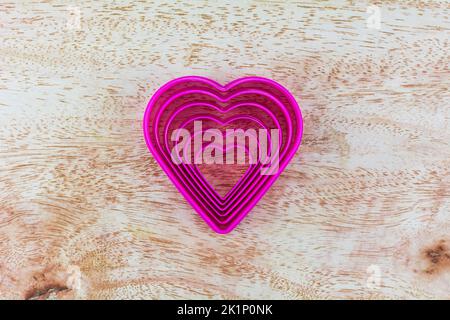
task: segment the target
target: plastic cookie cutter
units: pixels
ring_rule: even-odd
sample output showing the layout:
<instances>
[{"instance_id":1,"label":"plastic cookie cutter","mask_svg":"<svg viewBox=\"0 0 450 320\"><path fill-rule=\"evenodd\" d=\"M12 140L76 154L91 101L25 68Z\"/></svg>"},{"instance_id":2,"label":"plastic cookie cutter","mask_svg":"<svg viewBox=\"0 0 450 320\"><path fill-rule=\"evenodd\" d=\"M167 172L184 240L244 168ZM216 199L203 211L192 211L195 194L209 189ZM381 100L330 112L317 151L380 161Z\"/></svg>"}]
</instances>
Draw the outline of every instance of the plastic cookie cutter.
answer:
<instances>
[{"instance_id":1,"label":"plastic cookie cutter","mask_svg":"<svg viewBox=\"0 0 450 320\"><path fill-rule=\"evenodd\" d=\"M295 99L284 87L272 80L259 77L249 77L238 79L224 86L206 78L195 76L189 76L172 80L163 86L153 95L146 108L143 125L145 140L149 149L158 163L179 191L211 228L218 233L227 233L234 229L238 224L258 202L280 175L292 158L300 145L303 131L303 122L300 109Z\"/></svg>"}]
</instances>

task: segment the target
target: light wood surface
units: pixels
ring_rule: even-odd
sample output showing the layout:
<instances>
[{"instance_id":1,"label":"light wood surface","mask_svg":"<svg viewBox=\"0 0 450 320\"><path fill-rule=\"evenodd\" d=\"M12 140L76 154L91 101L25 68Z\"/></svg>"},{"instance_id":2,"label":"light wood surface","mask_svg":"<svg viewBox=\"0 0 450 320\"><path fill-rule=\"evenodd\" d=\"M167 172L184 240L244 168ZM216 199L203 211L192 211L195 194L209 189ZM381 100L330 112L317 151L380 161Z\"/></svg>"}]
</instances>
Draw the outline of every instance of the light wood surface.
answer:
<instances>
[{"instance_id":1,"label":"light wood surface","mask_svg":"<svg viewBox=\"0 0 450 320\"><path fill-rule=\"evenodd\" d=\"M449 1L398 1L359 1L174 1L162 2L128 1L57 2L3 1L0 5L0 298L27 299L151 298L267 298L296 299L341 298L450 298L450 20ZM291 164L260 203L232 233L224 236L211 231L176 190L148 152L142 136L141 121L147 101L158 87L175 77L192 74L205 76L224 83L243 76L255 75L273 78L291 90L302 106L305 130L302 146ZM376 5L380 12L380 29L376 24Z\"/></svg>"}]
</instances>

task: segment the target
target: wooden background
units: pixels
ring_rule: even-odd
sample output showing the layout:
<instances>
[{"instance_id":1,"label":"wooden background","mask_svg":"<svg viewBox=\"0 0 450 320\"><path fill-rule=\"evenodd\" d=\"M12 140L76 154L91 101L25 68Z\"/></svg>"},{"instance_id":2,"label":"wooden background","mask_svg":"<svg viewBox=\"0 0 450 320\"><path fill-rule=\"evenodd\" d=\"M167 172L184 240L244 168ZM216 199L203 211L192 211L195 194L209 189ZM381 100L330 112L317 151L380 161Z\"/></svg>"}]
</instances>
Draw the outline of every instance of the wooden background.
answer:
<instances>
[{"instance_id":1,"label":"wooden background","mask_svg":"<svg viewBox=\"0 0 450 320\"><path fill-rule=\"evenodd\" d=\"M162 2L128 1L56 2L0 1L0 298L26 299L101 298L270 298L293 299L341 298L450 298L450 20L449 1L228 1L172 1ZM146 149L140 126L146 104L154 91L171 78L192 74L203 75L224 83L246 75L268 76L288 87L301 103L305 122L304 142L291 164L262 201L234 231L226 236L213 233L177 192ZM376 29L376 15L369 5L381 9L380 29Z\"/></svg>"}]
</instances>

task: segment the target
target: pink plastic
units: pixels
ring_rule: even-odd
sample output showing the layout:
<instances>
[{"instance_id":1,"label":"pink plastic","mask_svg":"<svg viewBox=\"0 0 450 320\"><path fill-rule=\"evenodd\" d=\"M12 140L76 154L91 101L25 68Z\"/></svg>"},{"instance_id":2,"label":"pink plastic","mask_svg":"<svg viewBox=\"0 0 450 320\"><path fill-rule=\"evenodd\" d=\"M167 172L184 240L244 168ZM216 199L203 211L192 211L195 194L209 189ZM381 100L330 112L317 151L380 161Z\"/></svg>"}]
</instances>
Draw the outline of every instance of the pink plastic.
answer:
<instances>
[{"instance_id":1,"label":"pink plastic","mask_svg":"<svg viewBox=\"0 0 450 320\"><path fill-rule=\"evenodd\" d=\"M238 224L258 202L276 180L292 158L300 145L303 131L303 122L300 109L295 99L284 87L272 80L259 77L247 77L236 80L224 86L204 77L188 76L175 79L162 86L152 97L147 106L144 116L143 126L145 140L149 149L156 160L180 192L212 229L219 233L227 233L234 229ZM279 169L271 175L262 175L260 171L263 165L259 163L249 165L245 172L224 195L219 193L201 171L200 166L193 164L174 164L171 159L171 150L173 143L170 139L171 132L178 128L190 129L194 121L204 121L208 128L229 127L240 125L239 128L251 128L280 129ZM229 179L239 171L232 166L225 164L207 168L206 174L222 172L222 175L214 180L218 183L230 184Z\"/></svg>"}]
</instances>

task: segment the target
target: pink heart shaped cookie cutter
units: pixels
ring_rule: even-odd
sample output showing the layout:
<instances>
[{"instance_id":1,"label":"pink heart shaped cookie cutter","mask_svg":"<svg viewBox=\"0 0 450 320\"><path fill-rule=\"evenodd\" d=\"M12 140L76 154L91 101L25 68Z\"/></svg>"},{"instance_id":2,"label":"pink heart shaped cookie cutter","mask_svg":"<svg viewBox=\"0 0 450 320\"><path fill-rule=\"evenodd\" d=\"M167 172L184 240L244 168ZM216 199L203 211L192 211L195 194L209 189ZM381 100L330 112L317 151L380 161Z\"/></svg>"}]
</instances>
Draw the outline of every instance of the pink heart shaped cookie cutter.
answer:
<instances>
[{"instance_id":1,"label":"pink heart shaped cookie cutter","mask_svg":"<svg viewBox=\"0 0 450 320\"><path fill-rule=\"evenodd\" d=\"M188 76L172 80L158 89L149 102L144 115L143 126L145 141L151 153L179 191L210 227L218 233L227 233L234 229L257 203L277 179L293 157L300 145L303 131L303 121L300 109L295 99L288 90L273 80L260 77L247 77L238 79L223 86L216 82L207 78L195 76ZM194 122L204 120L211 126L229 126L236 122L257 124L260 128L268 130L274 128L279 130L279 149L277 155L278 165L275 170L269 169L269 174L262 174L263 163L250 164L246 171L225 195L220 195L202 173L196 163L174 163L171 152L174 146L169 138L171 132L178 129L192 130ZM245 151L250 158L249 149L244 145ZM227 177L229 173L224 173L223 178ZM202 145L201 152L207 147ZM204 135L205 129L199 135Z\"/></svg>"}]
</instances>

